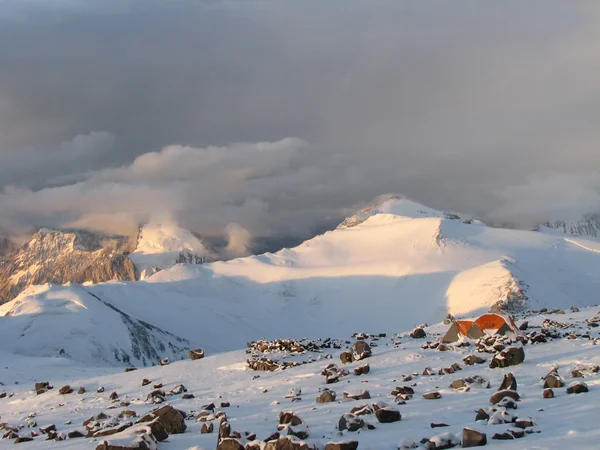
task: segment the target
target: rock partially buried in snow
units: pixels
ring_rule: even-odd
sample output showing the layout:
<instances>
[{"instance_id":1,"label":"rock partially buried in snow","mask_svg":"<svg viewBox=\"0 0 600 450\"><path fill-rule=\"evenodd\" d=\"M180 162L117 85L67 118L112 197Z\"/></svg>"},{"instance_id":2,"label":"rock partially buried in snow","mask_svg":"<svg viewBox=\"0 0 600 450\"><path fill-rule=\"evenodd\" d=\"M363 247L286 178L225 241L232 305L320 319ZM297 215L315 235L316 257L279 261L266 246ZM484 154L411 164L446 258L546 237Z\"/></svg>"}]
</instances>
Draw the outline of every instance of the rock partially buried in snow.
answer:
<instances>
[{"instance_id":1,"label":"rock partially buried in snow","mask_svg":"<svg viewBox=\"0 0 600 450\"><path fill-rule=\"evenodd\" d=\"M490 368L502 368L517 365L522 363L525 359L525 355L524 351L522 347L510 347L503 350L499 353L494 356L491 361L489 365Z\"/></svg>"},{"instance_id":2,"label":"rock partially buried in snow","mask_svg":"<svg viewBox=\"0 0 600 450\"><path fill-rule=\"evenodd\" d=\"M377 410L375 414L377 419L381 423L391 423L396 422L401 420L401 416L400 412L396 409L391 407L385 407Z\"/></svg>"},{"instance_id":3,"label":"rock partially buried in snow","mask_svg":"<svg viewBox=\"0 0 600 450\"><path fill-rule=\"evenodd\" d=\"M334 402L336 399L336 394L334 391L328 390L326 391L325 391L317 397L316 402L319 403L325 403Z\"/></svg>"},{"instance_id":4,"label":"rock partially buried in snow","mask_svg":"<svg viewBox=\"0 0 600 450\"><path fill-rule=\"evenodd\" d=\"M549 388L550 389L545 389L543 392L543 398L547 399L552 398L554 398L554 392L553 390Z\"/></svg>"},{"instance_id":5,"label":"rock partially buried in snow","mask_svg":"<svg viewBox=\"0 0 600 450\"><path fill-rule=\"evenodd\" d=\"M423 398L430 400L433 400L442 398L442 396L439 392L435 391L433 392L424 393Z\"/></svg>"},{"instance_id":6,"label":"rock partially buried in snow","mask_svg":"<svg viewBox=\"0 0 600 450\"><path fill-rule=\"evenodd\" d=\"M467 365L470 365L481 364L485 363L485 359L482 358L476 355L470 354L472 355L468 355L463 358L463 362Z\"/></svg>"},{"instance_id":7,"label":"rock partially buried in snow","mask_svg":"<svg viewBox=\"0 0 600 450\"><path fill-rule=\"evenodd\" d=\"M516 401L519 401L520 399L518 392L511 390L504 390L496 392L492 395L490 399L490 403L495 405L505 398L508 397Z\"/></svg>"},{"instance_id":8,"label":"rock partially buried in snow","mask_svg":"<svg viewBox=\"0 0 600 450\"><path fill-rule=\"evenodd\" d=\"M427 447L431 450L440 450L452 448L460 445L460 441L454 434L450 433L444 433L444 434L432 437L426 442Z\"/></svg>"},{"instance_id":9,"label":"rock partially buried in snow","mask_svg":"<svg viewBox=\"0 0 600 450\"><path fill-rule=\"evenodd\" d=\"M372 354L371 348L367 342L361 340L357 340L352 347L352 353L353 361L358 361L362 360L371 356Z\"/></svg>"},{"instance_id":10,"label":"rock partially buried in snow","mask_svg":"<svg viewBox=\"0 0 600 450\"><path fill-rule=\"evenodd\" d=\"M517 382L513 374L509 372L509 373L505 374L502 382L498 390L498 391L505 390L509 390L516 391L517 389Z\"/></svg>"},{"instance_id":11,"label":"rock partially buried in snow","mask_svg":"<svg viewBox=\"0 0 600 450\"><path fill-rule=\"evenodd\" d=\"M349 413L342 415L338 423L338 428L340 431L347 430L351 432L355 432L364 427L364 421L359 417L353 414Z\"/></svg>"},{"instance_id":12,"label":"rock partially buried in snow","mask_svg":"<svg viewBox=\"0 0 600 450\"><path fill-rule=\"evenodd\" d=\"M573 382L566 390L567 394L576 394L585 393L589 391L587 384L583 382Z\"/></svg>"},{"instance_id":13,"label":"rock partially buried in snow","mask_svg":"<svg viewBox=\"0 0 600 450\"><path fill-rule=\"evenodd\" d=\"M204 355L204 350L200 348L197 349L189 350L188 354L190 359L192 360L196 360L204 358L205 354Z\"/></svg>"},{"instance_id":14,"label":"rock partially buried in snow","mask_svg":"<svg viewBox=\"0 0 600 450\"><path fill-rule=\"evenodd\" d=\"M174 434L183 433L187 427L184 421L184 416L181 412L169 405L165 405L155 410L138 420L137 423L151 422L158 418L158 420L163 426L165 430L168 434Z\"/></svg>"},{"instance_id":15,"label":"rock partially buried in snow","mask_svg":"<svg viewBox=\"0 0 600 450\"><path fill-rule=\"evenodd\" d=\"M481 446L485 446L487 443L487 438L486 434L470 428L464 428L462 435L462 448L468 448Z\"/></svg>"},{"instance_id":16,"label":"rock partially buried in snow","mask_svg":"<svg viewBox=\"0 0 600 450\"><path fill-rule=\"evenodd\" d=\"M357 400L370 399L371 397L369 392L365 390L364 391L352 392L344 392L343 394L344 398L347 398Z\"/></svg>"},{"instance_id":17,"label":"rock partially buried in snow","mask_svg":"<svg viewBox=\"0 0 600 450\"><path fill-rule=\"evenodd\" d=\"M425 338L427 337L427 333L425 331L422 327L417 327L410 333L410 337L416 339L420 339Z\"/></svg>"},{"instance_id":18,"label":"rock partially buried in snow","mask_svg":"<svg viewBox=\"0 0 600 450\"><path fill-rule=\"evenodd\" d=\"M325 449L326 450L357 450L358 448L359 442L357 441L345 441L343 442L330 442L326 444Z\"/></svg>"}]
</instances>

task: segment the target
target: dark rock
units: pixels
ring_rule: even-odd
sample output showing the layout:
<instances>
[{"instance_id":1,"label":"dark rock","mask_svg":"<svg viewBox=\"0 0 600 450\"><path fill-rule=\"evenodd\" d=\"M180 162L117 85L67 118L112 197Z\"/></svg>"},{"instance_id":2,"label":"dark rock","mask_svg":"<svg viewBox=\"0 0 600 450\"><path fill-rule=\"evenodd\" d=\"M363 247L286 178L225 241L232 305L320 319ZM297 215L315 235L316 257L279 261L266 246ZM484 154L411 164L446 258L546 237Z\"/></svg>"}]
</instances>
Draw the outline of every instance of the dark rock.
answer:
<instances>
[{"instance_id":1,"label":"dark rock","mask_svg":"<svg viewBox=\"0 0 600 450\"><path fill-rule=\"evenodd\" d=\"M345 351L340 354L340 359L342 364L347 364L353 362L353 360L352 353L348 351Z\"/></svg>"},{"instance_id":2,"label":"dark rock","mask_svg":"<svg viewBox=\"0 0 600 450\"><path fill-rule=\"evenodd\" d=\"M358 376L368 374L370 371L370 365L368 364L364 364L354 369L354 374Z\"/></svg>"},{"instance_id":3,"label":"dark rock","mask_svg":"<svg viewBox=\"0 0 600 450\"><path fill-rule=\"evenodd\" d=\"M103 386L101 386L97 388L97 393L103 393L105 389Z\"/></svg>"},{"instance_id":4,"label":"dark rock","mask_svg":"<svg viewBox=\"0 0 600 450\"><path fill-rule=\"evenodd\" d=\"M183 433L187 427L184 421L184 415L178 410L169 405L165 405L155 410L150 414L139 420L138 423L145 422L149 422L157 418L160 423L161 423L168 434L174 434Z\"/></svg>"},{"instance_id":5,"label":"dark rock","mask_svg":"<svg viewBox=\"0 0 600 450\"><path fill-rule=\"evenodd\" d=\"M293 426L298 426L303 424L303 421L293 412L281 412L279 416L279 423L282 424L289 424Z\"/></svg>"},{"instance_id":6,"label":"dark rock","mask_svg":"<svg viewBox=\"0 0 600 450\"><path fill-rule=\"evenodd\" d=\"M523 429L531 427L533 427L534 424L531 418L519 418L515 421L514 425L515 427Z\"/></svg>"},{"instance_id":7,"label":"dark rock","mask_svg":"<svg viewBox=\"0 0 600 450\"><path fill-rule=\"evenodd\" d=\"M512 373L509 373L505 374L502 382L498 390L499 391L505 390L509 390L516 391L517 389L517 382L513 374Z\"/></svg>"},{"instance_id":8,"label":"dark rock","mask_svg":"<svg viewBox=\"0 0 600 450\"><path fill-rule=\"evenodd\" d=\"M203 423L201 430L201 434L209 434L213 432L214 430L214 426L212 422L208 424L207 423Z\"/></svg>"},{"instance_id":9,"label":"dark rock","mask_svg":"<svg viewBox=\"0 0 600 450\"><path fill-rule=\"evenodd\" d=\"M477 421L482 420L489 420L490 417L488 413L484 410L480 408L477 412L475 420Z\"/></svg>"},{"instance_id":10,"label":"dark rock","mask_svg":"<svg viewBox=\"0 0 600 450\"><path fill-rule=\"evenodd\" d=\"M512 366L520 364L525 360L525 355L524 351L522 347L510 347L493 356L489 366L491 369L500 367L500 368Z\"/></svg>"},{"instance_id":11,"label":"dark rock","mask_svg":"<svg viewBox=\"0 0 600 450\"><path fill-rule=\"evenodd\" d=\"M549 399L550 398L554 398L554 391L551 389L545 389L543 392L543 398Z\"/></svg>"},{"instance_id":12,"label":"dark rock","mask_svg":"<svg viewBox=\"0 0 600 450\"><path fill-rule=\"evenodd\" d=\"M87 437L93 437L95 438L100 437L104 437L113 435L119 433L132 426L132 422L127 422L111 428L107 428L97 431L91 431L92 436L89 436L89 432Z\"/></svg>"},{"instance_id":13,"label":"dark rock","mask_svg":"<svg viewBox=\"0 0 600 450\"><path fill-rule=\"evenodd\" d=\"M336 393L333 391L329 390L325 391L317 397L316 402L319 403L323 403L334 402L336 399Z\"/></svg>"},{"instance_id":14,"label":"dark rock","mask_svg":"<svg viewBox=\"0 0 600 450\"><path fill-rule=\"evenodd\" d=\"M231 406L230 403L231 402L221 402L220 407L222 408L226 408Z\"/></svg>"},{"instance_id":15,"label":"dark rock","mask_svg":"<svg viewBox=\"0 0 600 450\"><path fill-rule=\"evenodd\" d=\"M48 434L49 432L56 431L56 426L53 424L49 424L51 425L46 425L39 428L40 432L43 434Z\"/></svg>"},{"instance_id":16,"label":"dark rock","mask_svg":"<svg viewBox=\"0 0 600 450\"><path fill-rule=\"evenodd\" d=\"M109 396L109 399L114 400L118 399L119 396L118 395L114 390Z\"/></svg>"},{"instance_id":17,"label":"dark rock","mask_svg":"<svg viewBox=\"0 0 600 450\"><path fill-rule=\"evenodd\" d=\"M375 415L377 419L380 423L391 423L396 422L401 420L401 415L399 411L393 408L385 407L387 408L381 408L376 411Z\"/></svg>"},{"instance_id":18,"label":"dark rock","mask_svg":"<svg viewBox=\"0 0 600 450\"><path fill-rule=\"evenodd\" d=\"M567 394L575 394L584 393L588 392L588 387L586 383L582 382L576 382L572 384L566 390Z\"/></svg>"},{"instance_id":19,"label":"dark rock","mask_svg":"<svg viewBox=\"0 0 600 450\"><path fill-rule=\"evenodd\" d=\"M485 446L487 443L487 438L486 434L469 428L464 428L462 435L462 448L467 448L481 446Z\"/></svg>"},{"instance_id":20,"label":"dark rock","mask_svg":"<svg viewBox=\"0 0 600 450\"><path fill-rule=\"evenodd\" d=\"M17 437L15 441L13 442L16 444L20 443L33 441L33 438L31 437L23 436L21 437Z\"/></svg>"},{"instance_id":21,"label":"dark rock","mask_svg":"<svg viewBox=\"0 0 600 450\"><path fill-rule=\"evenodd\" d=\"M182 399L193 399L195 398L194 394L188 393L187 393L182 396Z\"/></svg>"},{"instance_id":22,"label":"dark rock","mask_svg":"<svg viewBox=\"0 0 600 450\"><path fill-rule=\"evenodd\" d=\"M439 399L443 396L438 392L436 391L432 392L424 393L423 398L431 400L435 399Z\"/></svg>"},{"instance_id":23,"label":"dark rock","mask_svg":"<svg viewBox=\"0 0 600 450\"><path fill-rule=\"evenodd\" d=\"M228 438L230 437L219 440L217 447L217 450L244 450L244 446L241 443L241 442L234 438Z\"/></svg>"},{"instance_id":24,"label":"dark rock","mask_svg":"<svg viewBox=\"0 0 600 450\"><path fill-rule=\"evenodd\" d=\"M359 361L366 358L370 357L372 354L371 348L367 342L358 340L360 341L356 341L352 347L352 355L353 361Z\"/></svg>"},{"instance_id":25,"label":"dark rock","mask_svg":"<svg viewBox=\"0 0 600 450\"><path fill-rule=\"evenodd\" d=\"M204 355L204 350L200 348L192 350L189 350L188 354L190 359L192 360L196 360L204 358L205 354Z\"/></svg>"},{"instance_id":26,"label":"dark rock","mask_svg":"<svg viewBox=\"0 0 600 450\"><path fill-rule=\"evenodd\" d=\"M470 354L472 355L468 355L463 358L463 362L467 365L470 365L481 364L485 363L485 359L482 358L476 355Z\"/></svg>"},{"instance_id":27,"label":"dark rock","mask_svg":"<svg viewBox=\"0 0 600 450\"><path fill-rule=\"evenodd\" d=\"M369 392L365 390L361 392L352 394L347 392L343 393L344 398L350 398L356 400L370 399L371 397Z\"/></svg>"},{"instance_id":28,"label":"dark rock","mask_svg":"<svg viewBox=\"0 0 600 450\"><path fill-rule=\"evenodd\" d=\"M555 373L551 373L546 376L543 388L560 388L564 386L564 384L561 378Z\"/></svg>"},{"instance_id":29,"label":"dark rock","mask_svg":"<svg viewBox=\"0 0 600 450\"><path fill-rule=\"evenodd\" d=\"M125 368L125 372L130 372L135 371L138 369L134 367L127 367L129 368Z\"/></svg>"},{"instance_id":30,"label":"dark rock","mask_svg":"<svg viewBox=\"0 0 600 450\"><path fill-rule=\"evenodd\" d=\"M145 386L150 384L151 382L151 380L145 379L143 379L142 382L142 386Z\"/></svg>"},{"instance_id":31,"label":"dark rock","mask_svg":"<svg viewBox=\"0 0 600 450\"><path fill-rule=\"evenodd\" d=\"M417 327L410 333L410 337L416 339L420 339L428 337L425 331L422 327Z\"/></svg>"},{"instance_id":32,"label":"dark rock","mask_svg":"<svg viewBox=\"0 0 600 450\"><path fill-rule=\"evenodd\" d=\"M79 387L78 392L77 390L77 394L81 395L85 393L86 391L85 387L81 386L83 387Z\"/></svg>"},{"instance_id":33,"label":"dark rock","mask_svg":"<svg viewBox=\"0 0 600 450\"><path fill-rule=\"evenodd\" d=\"M351 432L357 431L364 427L364 423L363 419L353 414L345 414L341 416L341 417L338 423L338 428L340 431L347 430Z\"/></svg>"},{"instance_id":34,"label":"dark rock","mask_svg":"<svg viewBox=\"0 0 600 450\"><path fill-rule=\"evenodd\" d=\"M430 426L430 428L434 429L435 428L447 427L450 425L443 423L431 423Z\"/></svg>"},{"instance_id":35,"label":"dark rock","mask_svg":"<svg viewBox=\"0 0 600 450\"><path fill-rule=\"evenodd\" d=\"M73 390L69 385L65 385L59 389L59 394L63 394L64 395L69 394L73 392Z\"/></svg>"},{"instance_id":36,"label":"dark rock","mask_svg":"<svg viewBox=\"0 0 600 450\"><path fill-rule=\"evenodd\" d=\"M519 395L516 391L508 390L504 390L496 392L492 395L490 399L490 403L495 405L496 404L506 397L508 397L516 401L520 401L520 397Z\"/></svg>"},{"instance_id":37,"label":"dark rock","mask_svg":"<svg viewBox=\"0 0 600 450\"><path fill-rule=\"evenodd\" d=\"M70 439L85 437L85 434L77 430L72 430L67 433L67 437Z\"/></svg>"},{"instance_id":38,"label":"dark rock","mask_svg":"<svg viewBox=\"0 0 600 450\"><path fill-rule=\"evenodd\" d=\"M358 448L359 442L357 441L345 441L343 442L330 442L326 444L325 449L326 450L357 450Z\"/></svg>"}]
</instances>

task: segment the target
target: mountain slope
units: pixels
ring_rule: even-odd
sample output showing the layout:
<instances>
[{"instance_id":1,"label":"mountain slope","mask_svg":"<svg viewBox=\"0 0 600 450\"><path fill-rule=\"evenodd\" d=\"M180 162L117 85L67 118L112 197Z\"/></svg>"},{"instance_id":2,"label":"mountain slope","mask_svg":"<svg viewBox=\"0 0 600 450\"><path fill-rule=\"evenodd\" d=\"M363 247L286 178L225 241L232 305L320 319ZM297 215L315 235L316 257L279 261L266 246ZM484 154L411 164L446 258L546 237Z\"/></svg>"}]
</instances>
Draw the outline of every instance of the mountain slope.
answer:
<instances>
[{"instance_id":1,"label":"mountain slope","mask_svg":"<svg viewBox=\"0 0 600 450\"><path fill-rule=\"evenodd\" d=\"M600 214L588 214L579 220L563 220L551 222L547 222L538 226L536 230L545 232L554 231L564 234L593 239L597 240L600 239Z\"/></svg>"},{"instance_id":2,"label":"mountain slope","mask_svg":"<svg viewBox=\"0 0 600 450\"><path fill-rule=\"evenodd\" d=\"M296 248L223 262L198 265L181 264L161 271L141 282L132 283L114 282L84 287L89 293L129 315L213 352L235 349L256 338L320 336L373 330L395 332L423 322L434 323L443 319L446 314L472 315L506 303L515 309L596 305L600 276L600 246L597 242L533 232L492 228L479 224L444 218L442 212L436 217L412 218L400 215L378 213L352 227L340 228L305 242ZM10 352L18 352L7 335L0 343L0 347ZM25 304L36 299L24 293L16 300ZM38 316L31 319L33 323L42 319ZM72 289L55 293L60 296ZM17 316L4 319L11 322Z\"/></svg>"},{"instance_id":3,"label":"mountain slope","mask_svg":"<svg viewBox=\"0 0 600 450\"><path fill-rule=\"evenodd\" d=\"M68 231L41 229L31 237L31 239L0 262L0 303L13 299L28 286L48 283L61 284L68 282L82 283L87 282L97 283L112 280L135 280L135 272L133 264L123 253L127 248L127 238L118 236L109 237L82 231Z\"/></svg>"}]
</instances>

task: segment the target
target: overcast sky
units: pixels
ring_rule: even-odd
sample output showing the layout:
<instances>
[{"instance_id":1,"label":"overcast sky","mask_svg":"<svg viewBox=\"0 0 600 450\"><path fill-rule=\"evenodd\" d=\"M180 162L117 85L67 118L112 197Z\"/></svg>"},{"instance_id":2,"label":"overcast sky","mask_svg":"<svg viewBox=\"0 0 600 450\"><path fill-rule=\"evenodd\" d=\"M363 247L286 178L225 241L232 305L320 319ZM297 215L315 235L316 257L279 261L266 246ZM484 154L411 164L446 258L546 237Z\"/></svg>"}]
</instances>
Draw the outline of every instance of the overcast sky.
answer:
<instances>
[{"instance_id":1,"label":"overcast sky","mask_svg":"<svg viewBox=\"0 0 600 450\"><path fill-rule=\"evenodd\" d=\"M383 193L399 193L432 207L475 214L491 222L528 226L547 219L567 218L600 209L600 3L596 1L484 1L222 0L3 0L0 17L0 229L18 230L31 225L92 227L121 233L150 218L172 219L200 233L221 234L229 223L238 223L254 236L303 235Z\"/></svg>"}]
</instances>

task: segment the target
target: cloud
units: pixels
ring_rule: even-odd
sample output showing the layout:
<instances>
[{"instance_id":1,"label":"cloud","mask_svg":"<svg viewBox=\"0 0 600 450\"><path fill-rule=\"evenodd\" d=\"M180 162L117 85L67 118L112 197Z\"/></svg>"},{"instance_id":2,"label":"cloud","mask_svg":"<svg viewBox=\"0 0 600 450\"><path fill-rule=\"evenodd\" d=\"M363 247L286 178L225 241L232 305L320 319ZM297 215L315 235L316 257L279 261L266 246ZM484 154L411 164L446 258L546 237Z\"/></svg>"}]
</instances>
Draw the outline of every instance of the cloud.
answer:
<instances>
[{"instance_id":1,"label":"cloud","mask_svg":"<svg viewBox=\"0 0 600 450\"><path fill-rule=\"evenodd\" d=\"M247 230L240 225L235 223L230 223L225 228L227 236L227 244L224 250L225 256L229 258L233 258L250 255L252 237L248 230Z\"/></svg>"},{"instance_id":2,"label":"cloud","mask_svg":"<svg viewBox=\"0 0 600 450\"><path fill-rule=\"evenodd\" d=\"M0 47L0 148L0 226L15 228L36 224L66 224L122 230L162 210L200 233L221 234L228 223L238 223L254 236L308 235L322 225L334 223L342 213L385 192L397 192L436 208L472 213L486 219L530 226L537 219L600 209L594 193L600 158L600 101L600 53L594 44L600 40L600 7L594 3L543 0L485 3L469 0L459 3L385 2L377 7L359 0L284 2L278 0L234 1L91 0L87 2L10 0L0 14L0 41L12 44ZM562 190L552 179L570 183Z\"/></svg>"}]
</instances>

